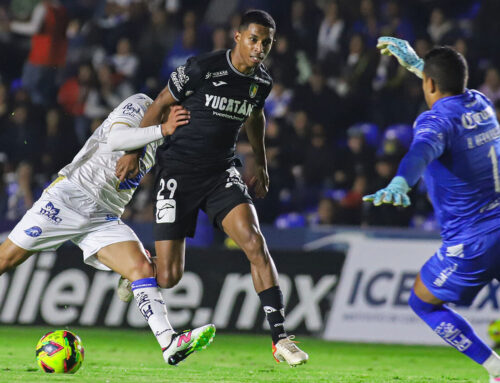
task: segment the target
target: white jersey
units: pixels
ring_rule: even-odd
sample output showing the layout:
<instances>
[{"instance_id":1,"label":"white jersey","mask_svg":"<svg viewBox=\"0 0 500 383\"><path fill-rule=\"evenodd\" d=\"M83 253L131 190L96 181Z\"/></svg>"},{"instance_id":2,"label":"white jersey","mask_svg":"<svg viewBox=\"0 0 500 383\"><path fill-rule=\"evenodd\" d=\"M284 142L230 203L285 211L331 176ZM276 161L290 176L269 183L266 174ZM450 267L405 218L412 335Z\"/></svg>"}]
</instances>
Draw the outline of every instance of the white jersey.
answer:
<instances>
[{"instance_id":1,"label":"white jersey","mask_svg":"<svg viewBox=\"0 0 500 383\"><path fill-rule=\"evenodd\" d=\"M72 162L60 170L59 174L66 177L71 182L76 185L87 194L94 199L96 203L120 217L125 207L131 199L142 178L155 165L155 156L157 147L163 143L163 139L152 142L145 146L139 162L140 166L139 174L132 179L128 179L120 183L115 174L115 167L118 159L124 155L125 151L112 151L108 144L109 133L113 125L122 124L132 127L139 127L145 112L153 100L145 94L135 94L123 101L95 131L75 157Z\"/></svg>"}]
</instances>

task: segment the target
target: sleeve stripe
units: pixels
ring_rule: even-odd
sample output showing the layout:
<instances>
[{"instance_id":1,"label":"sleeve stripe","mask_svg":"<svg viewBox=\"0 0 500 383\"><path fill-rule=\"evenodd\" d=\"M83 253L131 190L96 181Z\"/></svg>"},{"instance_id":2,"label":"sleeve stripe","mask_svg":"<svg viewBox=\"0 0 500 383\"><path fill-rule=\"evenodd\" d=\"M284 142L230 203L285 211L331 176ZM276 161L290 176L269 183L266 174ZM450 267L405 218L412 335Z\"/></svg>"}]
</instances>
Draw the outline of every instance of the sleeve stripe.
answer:
<instances>
[{"instance_id":1,"label":"sleeve stripe","mask_svg":"<svg viewBox=\"0 0 500 383\"><path fill-rule=\"evenodd\" d=\"M172 91L171 87L170 86L170 80L167 84L167 86L173 98L178 102L180 102L180 101L175 95Z\"/></svg>"},{"instance_id":2,"label":"sleeve stripe","mask_svg":"<svg viewBox=\"0 0 500 383\"><path fill-rule=\"evenodd\" d=\"M112 128L114 125L121 124L126 125L130 127L133 125L130 124L125 122L119 121L118 122L114 122L111 126Z\"/></svg>"}]
</instances>

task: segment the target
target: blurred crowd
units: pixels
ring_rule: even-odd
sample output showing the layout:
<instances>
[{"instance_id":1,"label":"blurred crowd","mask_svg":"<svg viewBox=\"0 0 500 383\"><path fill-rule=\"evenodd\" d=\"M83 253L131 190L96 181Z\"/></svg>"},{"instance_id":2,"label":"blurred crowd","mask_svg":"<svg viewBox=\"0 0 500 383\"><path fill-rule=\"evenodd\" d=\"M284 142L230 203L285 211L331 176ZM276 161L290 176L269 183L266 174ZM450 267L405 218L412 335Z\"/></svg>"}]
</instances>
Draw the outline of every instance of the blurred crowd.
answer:
<instances>
[{"instance_id":1,"label":"blurred crowd","mask_svg":"<svg viewBox=\"0 0 500 383\"><path fill-rule=\"evenodd\" d=\"M261 222L286 227L331 225L410 226L432 230L437 228L423 182L419 183L410 194L413 204L406 210L389 207L374 209L360 200L362 196L386 185L396 172L398 163L412 140L412 121L425 109L420 80L400 67L395 59L379 55L375 45L378 36L389 35L409 40L421 57L434 45L452 45L468 59L470 73L469 87L478 89L491 98L500 114L500 52L491 40L500 35L500 2L496 0L272 0L1 0L0 5L0 70L0 215L3 224L18 220L62 167L71 160L81 146L112 109L132 93L143 92L154 98L165 85L171 71L191 56L204 52L230 48L242 13L251 8L266 9L277 21L276 42L266 63L274 79L274 86L265 106L267 120L266 141L271 187L266 199L255 201ZM123 218L144 223L152 220L152 190L154 177L150 174L145 178ZM237 149L244 163L241 173L247 182L253 175L254 159L243 129Z\"/></svg>"}]
</instances>

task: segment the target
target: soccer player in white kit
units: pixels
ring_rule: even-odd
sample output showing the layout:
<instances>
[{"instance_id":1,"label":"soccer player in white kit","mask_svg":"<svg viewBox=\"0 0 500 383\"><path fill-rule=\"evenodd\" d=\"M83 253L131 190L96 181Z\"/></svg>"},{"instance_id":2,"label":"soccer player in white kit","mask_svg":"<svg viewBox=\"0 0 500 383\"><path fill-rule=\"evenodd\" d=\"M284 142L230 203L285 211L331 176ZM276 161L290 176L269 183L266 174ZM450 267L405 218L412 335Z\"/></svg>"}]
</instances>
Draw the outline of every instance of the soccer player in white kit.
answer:
<instances>
[{"instance_id":1,"label":"soccer player in white kit","mask_svg":"<svg viewBox=\"0 0 500 383\"><path fill-rule=\"evenodd\" d=\"M61 169L58 177L43 193L12 231L5 242L0 245L0 275L20 264L34 253L44 250L55 250L68 239L82 249L84 262L98 269L115 271L132 282L132 289L140 311L146 320L162 348L164 360L173 366L193 352L203 348L212 341L215 333L214 325L206 325L190 331L175 332L168 320L166 306L156 281L154 266L146 255L144 247L132 229L121 221L120 217L144 175L154 166L157 147L163 143L164 136L171 135L178 126L185 125L189 120L189 112L181 106L171 108L167 121L159 125L143 128L139 127L145 112L152 102L151 98L143 94L135 94L123 101L94 132L70 164ZM140 170L136 177L129 179L115 171L118 160L128 150L133 150L143 148L139 163Z\"/></svg>"}]
</instances>

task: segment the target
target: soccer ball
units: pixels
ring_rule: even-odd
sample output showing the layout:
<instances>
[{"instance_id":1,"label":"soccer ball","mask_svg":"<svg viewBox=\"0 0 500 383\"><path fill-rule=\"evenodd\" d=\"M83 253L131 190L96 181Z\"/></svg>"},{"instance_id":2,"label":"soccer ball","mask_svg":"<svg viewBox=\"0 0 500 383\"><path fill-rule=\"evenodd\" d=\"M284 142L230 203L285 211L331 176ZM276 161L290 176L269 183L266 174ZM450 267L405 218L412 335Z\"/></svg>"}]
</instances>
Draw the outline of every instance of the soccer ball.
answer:
<instances>
[{"instance_id":1,"label":"soccer ball","mask_svg":"<svg viewBox=\"0 0 500 383\"><path fill-rule=\"evenodd\" d=\"M38 366L46 373L74 373L81 367L84 357L84 348L80 339L76 334L66 330L57 330L46 333L38 342L36 349L36 358Z\"/></svg>"},{"instance_id":2,"label":"soccer ball","mask_svg":"<svg viewBox=\"0 0 500 383\"><path fill-rule=\"evenodd\" d=\"M499 345L500 343L500 320L495 320L490 323L488 327L488 336L489 334L491 340L496 344L494 345Z\"/></svg>"}]
</instances>

